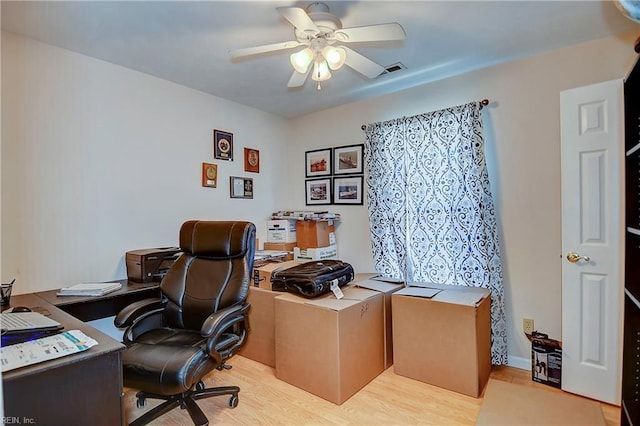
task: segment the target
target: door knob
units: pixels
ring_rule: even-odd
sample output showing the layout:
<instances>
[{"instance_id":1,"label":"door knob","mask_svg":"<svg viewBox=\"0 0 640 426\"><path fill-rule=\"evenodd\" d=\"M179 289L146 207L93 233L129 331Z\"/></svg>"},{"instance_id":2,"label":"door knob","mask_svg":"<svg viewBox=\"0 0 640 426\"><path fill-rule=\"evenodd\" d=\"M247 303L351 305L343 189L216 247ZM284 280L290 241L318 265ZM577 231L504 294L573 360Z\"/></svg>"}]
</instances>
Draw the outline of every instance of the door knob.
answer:
<instances>
[{"instance_id":1,"label":"door knob","mask_svg":"<svg viewBox=\"0 0 640 426\"><path fill-rule=\"evenodd\" d=\"M588 262L591 260L589 256L582 256L575 252L569 252L566 257L568 261L572 263L576 263L581 260L585 260L583 261Z\"/></svg>"}]
</instances>

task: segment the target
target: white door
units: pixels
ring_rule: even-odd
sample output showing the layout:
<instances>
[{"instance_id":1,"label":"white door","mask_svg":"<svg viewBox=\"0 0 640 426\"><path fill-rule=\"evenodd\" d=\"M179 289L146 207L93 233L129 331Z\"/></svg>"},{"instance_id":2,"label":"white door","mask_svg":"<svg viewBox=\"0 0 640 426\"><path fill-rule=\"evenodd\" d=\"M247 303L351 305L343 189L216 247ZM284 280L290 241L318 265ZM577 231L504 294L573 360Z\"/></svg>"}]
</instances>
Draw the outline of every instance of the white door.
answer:
<instances>
[{"instance_id":1,"label":"white door","mask_svg":"<svg viewBox=\"0 0 640 426\"><path fill-rule=\"evenodd\" d=\"M623 292L624 287L624 125L623 80L615 80L561 92L561 112L562 246L563 252L562 275L562 389L619 406L621 397Z\"/></svg>"}]
</instances>

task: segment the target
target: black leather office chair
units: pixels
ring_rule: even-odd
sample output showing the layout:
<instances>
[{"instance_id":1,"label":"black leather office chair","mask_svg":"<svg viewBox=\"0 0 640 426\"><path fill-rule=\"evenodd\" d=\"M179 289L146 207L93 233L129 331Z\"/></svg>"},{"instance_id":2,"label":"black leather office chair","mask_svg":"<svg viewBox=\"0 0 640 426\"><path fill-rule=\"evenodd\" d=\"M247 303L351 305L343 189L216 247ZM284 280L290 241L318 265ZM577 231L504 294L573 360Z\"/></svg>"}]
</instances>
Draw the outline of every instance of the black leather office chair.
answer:
<instances>
[{"instance_id":1,"label":"black leather office chair","mask_svg":"<svg viewBox=\"0 0 640 426\"><path fill-rule=\"evenodd\" d=\"M194 400L211 396L230 395L229 407L237 407L239 387L233 386L206 388L202 379L211 371L231 368L224 363L238 351L245 341L248 325L247 314L250 306L246 302L251 279L255 249L255 225L247 222L188 221L183 224L180 231L180 247L183 252L170 268L160 285L162 300L150 299L137 302L123 309L115 318L115 326L127 328L123 336L127 348L122 355L124 386L141 390L136 394L138 407L144 406L147 398L158 398L167 400L134 421L131 425L144 425L178 406L187 410L195 425L208 425L208 420Z\"/></svg>"}]
</instances>

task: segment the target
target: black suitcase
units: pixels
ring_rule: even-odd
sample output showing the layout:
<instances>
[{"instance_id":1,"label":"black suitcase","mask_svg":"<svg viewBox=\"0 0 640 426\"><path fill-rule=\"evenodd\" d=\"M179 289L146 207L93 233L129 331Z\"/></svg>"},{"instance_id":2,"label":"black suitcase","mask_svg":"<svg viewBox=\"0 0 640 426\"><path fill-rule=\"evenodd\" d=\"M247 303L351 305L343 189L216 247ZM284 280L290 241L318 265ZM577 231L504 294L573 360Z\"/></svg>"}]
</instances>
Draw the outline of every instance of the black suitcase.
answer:
<instances>
[{"instance_id":1,"label":"black suitcase","mask_svg":"<svg viewBox=\"0 0 640 426\"><path fill-rule=\"evenodd\" d=\"M310 298L316 297L331 291L331 286L334 282L340 287L344 286L354 279L354 270L350 264L339 260L325 260L321 261L313 261L300 264L290 268L274 272L271 277L272 290L279 291L288 292Z\"/></svg>"}]
</instances>

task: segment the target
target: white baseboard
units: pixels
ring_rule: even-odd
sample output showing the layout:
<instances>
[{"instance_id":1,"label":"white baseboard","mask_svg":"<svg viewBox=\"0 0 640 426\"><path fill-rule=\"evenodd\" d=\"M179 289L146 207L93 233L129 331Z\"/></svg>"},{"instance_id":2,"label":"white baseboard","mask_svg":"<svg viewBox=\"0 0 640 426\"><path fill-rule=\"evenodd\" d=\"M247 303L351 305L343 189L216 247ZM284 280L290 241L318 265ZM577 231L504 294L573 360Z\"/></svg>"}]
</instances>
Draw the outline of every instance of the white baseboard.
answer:
<instances>
[{"instance_id":1,"label":"white baseboard","mask_svg":"<svg viewBox=\"0 0 640 426\"><path fill-rule=\"evenodd\" d=\"M507 365L511 367L517 368L525 370L531 370L531 361L529 358L525 358L508 355L508 361Z\"/></svg>"}]
</instances>

